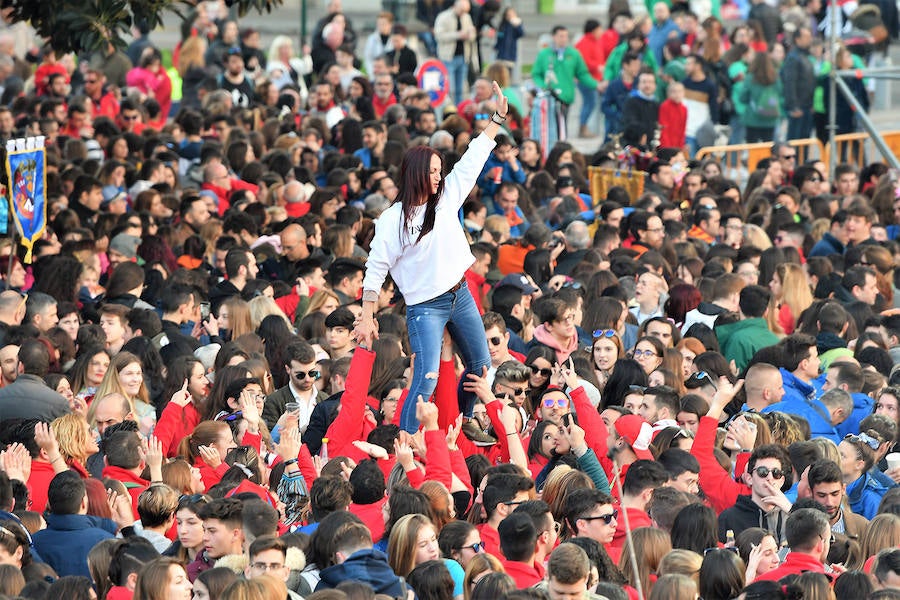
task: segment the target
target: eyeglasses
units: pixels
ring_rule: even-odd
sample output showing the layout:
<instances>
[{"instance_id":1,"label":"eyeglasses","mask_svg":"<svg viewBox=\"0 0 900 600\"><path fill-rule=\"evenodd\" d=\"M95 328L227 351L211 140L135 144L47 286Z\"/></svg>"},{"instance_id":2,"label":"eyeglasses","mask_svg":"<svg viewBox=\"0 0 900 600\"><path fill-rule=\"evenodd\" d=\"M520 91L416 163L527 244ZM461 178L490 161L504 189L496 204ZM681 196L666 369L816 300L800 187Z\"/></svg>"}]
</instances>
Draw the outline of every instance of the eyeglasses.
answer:
<instances>
[{"instance_id":1,"label":"eyeglasses","mask_svg":"<svg viewBox=\"0 0 900 600\"><path fill-rule=\"evenodd\" d=\"M518 501L513 501L503 502L504 505L511 506L516 506L521 504L525 502L524 500L520 500Z\"/></svg>"},{"instance_id":2,"label":"eyeglasses","mask_svg":"<svg viewBox=\"0 0 900 600\"><path fill-rule=\"evenodd\" d=\"M593 332L593 337L596 338L602 338L600 337L610 338L614 337L618 333L612 329L602 330L598 329Z\"/></svg>"},{"instance_id":3,"label":"eyeglasses","mask_svg":"<svg viewBox=\"0 0 900 600\"><path fill-rule=\"evenodd\" d=\"M178 505L179 509L199 503L205 504L211 501L211 497L205 494L195 493L197 494L184 494L180 496Z\"/></svg>"},{"instance_id":4,"label":"eyeglasses","mask_svg":"<svg viewBox=\"0 0 900 600\"><path fill-rule=\"evenodd\" d=\"M498 336L493 336L495 337L488 338L489 343L494 346L498 346L502 343L502 338Z\"/></svg>"},{"instance_id":5,"label":"eyeglasses","mask_svg":"<svg viewBox=\"0 0 900 600\"><path fill-rule=\"evenodd\" d=\"M250 566L254 569L258 571L275 571L283 569L286 566L282 563L273 563L257 562L253 562Z\"/></svg>"},{"instance_id":6,"label":"eyeglasses","mask_svg":"<svg viewBox=\"0 0 900 600\"><path fill-rule=\"evenodd\" d=\"M615 509L610 513L605 514L587 517L581 517L577 520L591 521L596 520L603 520L606 525L611 525L613 520L617 519L619 511Z\"/></svg>"},{"instance_id":7,"label":"eyeglasses","mask_svg":"<svg viewBox=\"0 0 900 600\"><path fill-rule=\"evenodd\" d=\"M785 477L786 473L779 468L770 469L764 466L759 466L754 469L754 471L758 476L762 478L766 478L771 473L774 479L780 479Z\"/></svg>"},{"instance_id":8,"label":"eyeglasses","mask_svg":"<svg viewBox=\"0 0 900 600\"><path fill-rule=\"evenodd\" d=\"M486 120L490 119L490 115L486 113L476 113L474 116L474 120Z\"/></svg>"},{"instance_id":9,"label":"eyeglasses","mask_svg":"<svg viewBox=\"0 0 900 600\"><path fill-rule=\"evenodd\" d=\"M299 380L305 379L307 376L314 380L318 380L321 376L321 371L314 369L307 372L301 371L297 371L293 372L293 377Z\"/></svg>"},{"instance_id":10,"label":"eyeglasses","mask_svg":"<svg viewBox=\"0 0 900 600\"><path fill-rule=\"evenodd\" d=\"M97 80L95 79L86 79L85 82L85 84L92 84L97 83Z\"/></svg>"},{"instance_id":11,"label":"eyeglasses","mask_svg":"<svg viewBox=\"0 0 900 600\"><path fill-rule=\"evenodd\" d=\"M540 368L534 365L528 365L534 375L540 375L544 377L548 377L552 375L552 369L548 368Z\"/></svg>"},{"instance_id":12,"label":"eyeglasses","mask_svg":"<svg viewBox=\"0 0 900 600\"><path fill-rule=\"evenodd\" d=\"M643 357L659 356L655 350L641 350L637 349L633 351L633 358L637 359Z\"/></svg>"},{"instance_id":13,"label":"eyeglasses","mask_svg":"<svg viewBox=\"0 0 900 600\"><path fill-rule=\"evenodd\" d=\"M559 408L564 408L568 407L569 403L569 398L556 398L558 399L550 398L544 398L542 403L545 408L552 408L555 406Z\"/></svg>"},{"instance_id":14,"label":"eyeglasses","mask_svg":"<svg viewBox=\"0 0 900 600\"><path fill-rule=\"evenodd\" d=\"M554 521L553 526L554 530L556 534L559 534L562 528L562 524L558 521Z\"/></svg>"},{"instance_id":15,"label":"eyeglasses","mask_svg":"<svg viewBox=\"0 0 900 600\"><path fill-rule=\"evenodd\" d=\"M467 545L457 548L459 551L467 549L471 550L475 553L479 553L485 550L485 543L482 541L474 544Z\"/></svg>"},{"instance_id":16,"label":"eyeglasses","mask_svg":"<svg viewBox=\"0 0 900 600\"><path fill-rule=\"evenodd\" d=\"M862 443L867 445L873 450L877 450L881 444L878 440L864 433L857 434L859 435L851 434L847 434L844 438L844 440L854 443Z\"/></svg>"}]
</instances>

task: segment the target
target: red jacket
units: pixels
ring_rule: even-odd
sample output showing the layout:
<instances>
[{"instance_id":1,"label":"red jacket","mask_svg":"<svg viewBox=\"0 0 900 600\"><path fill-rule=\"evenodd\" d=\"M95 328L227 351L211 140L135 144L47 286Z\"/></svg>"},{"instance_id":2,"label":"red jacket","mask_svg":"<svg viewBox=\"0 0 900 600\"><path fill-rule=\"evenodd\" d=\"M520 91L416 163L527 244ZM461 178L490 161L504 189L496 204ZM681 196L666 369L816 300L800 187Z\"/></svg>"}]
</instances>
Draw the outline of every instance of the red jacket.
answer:
<instances>
[{"instance_id":1,"label":"red jacket","mask_svg":"<svg viewBox=\"0 0 900 600\"><path fill-rule=\"evenodd\" d=\"M103 116L110 117L114 122L119 113L119 103L111 93L104 93L99 100L94 100L89 97L89 108L93 119Z\"/></svg>"},{"instance_id":2,"label":"red jacket","mask_svg":"<svg viewBox=\"0 0 900 600\"><path fill-rule=\"evenodd\" d=\"M704 416L700 419L691 450L691 454L696 457L700 465L699 484L709 499L711 506L716 510L717 514L734 505L739 495L746 495L751 493L749 487L734 480L728 472L724 470L715 458L713 451L718 424L716 420L710 417Z\"/></svg>"},{"instance_id":3,"label":"red jacket","mask_svg":"<svg viewBox=\"0 0 900 600\"><path fill-rule=\"evenodd\" d=\"M389 107L397 103L397 100L393 92L386 100L382 101L377 95L373 95L372 99L372 105L377 118L382 118Z\"/></svg>"},{"instance_id":4,"label":"red jacket","mask_svg":"<svg viewBox=\"0 0 900 600\"><path fill-rule=\"evenodd\" d=\"M214 469L204 462L200 457L196 457L194 461L194 466L200 470L201 478L207 491L212 487L220 482L222 477L228 470L231 466L223 461L219 466ZM253 434L248 431L243 436L239 445L251 446L259 452L261 445L261 438L259 434ZM304 466L298 464L302 471ZM302 452L304 447L300 447Z\"/></svg>"},{"instance_id":5,"label":"red jacket","mask_svg":"<svg viewBox=\"0 0 900 600\"><path fill-rule=\"evenodd\" d=\"M605 49L602 38L598 38L591 34L585 34L581 38L575 45L575 47L581 55L590 72L591 76L598 81L603 80L603 73L606 60L608 53Z\"/></svg>"},{"instance_id":6,"label":"red jacket","mask_svg":"<svg viewBox=\"0 0 900 600\"><path fill-rule=\"evenodd\" d=\"M484 545L484 552L491 554L501 560L504 560L504 556L500 548L499 535L497 530L487 523L483 523L475 527L479 532L482 541Z\"/></svg>"},{"instance_id":7,"label":"red jacket","mask_svg":"<svg viewBox=\"0 0 900 600\"><path fill-rule=\"evenodd\" d=\"M686 142L686 133L687 107L682 103L675 103L668 99L661 103L658 116L658 122L661 127L660 142L661 147L683 148Z\"/></svg>"},{"instance_id":8,"label":"red jacket","mask_svg":"<svg viewBox=\"0 0 900 600\"><path fill-rule=\"evenodd\" d=\"M140 519L138 512L138 499L141 493L148 488L150 482L141 478L128 469L112 466L105 466L102 472L104 478L108 477L119 481L125 485L132 499L132 507L134 516L136 520Z\"/></svg>"},{"instance_id":9,"label":"red jacket","mask_svg":"<svg viewBox=\"0 0 900 600\"><path fill-rule=\"evenodd\" d=\"M465 278L470 292L474 300L480 314L484 315L484 301L490 288L486 281L485 277L474 272L469 268L465 273Z\"/></svg>"},{"instance_id":10,"label":"red jacket","mask_svg":"<svg viewBox=\"0 0 900 600\"><path fill-rule=\"evenodd\" d=\"M789 552L781 565L775 569L764 574L757 576L754 581L777 581L789 575L799 575L805 572L813 572L826 574L824 564L819 560L807 554L796 552Z\"/></svg>"}]
</instances>

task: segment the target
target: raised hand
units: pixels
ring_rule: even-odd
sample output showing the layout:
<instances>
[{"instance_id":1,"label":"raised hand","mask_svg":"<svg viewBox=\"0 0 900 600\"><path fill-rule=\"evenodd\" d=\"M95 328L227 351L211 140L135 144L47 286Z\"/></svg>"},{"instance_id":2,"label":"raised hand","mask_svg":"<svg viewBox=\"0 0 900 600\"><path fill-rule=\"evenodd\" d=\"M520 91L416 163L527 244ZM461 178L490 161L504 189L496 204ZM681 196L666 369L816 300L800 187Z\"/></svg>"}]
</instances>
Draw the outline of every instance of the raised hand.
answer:
<instances>
[{"instance_id":1,"label":"raised hand","mask_svg":"<svg viewBox=\"0 0 900 600\"><path fill-rule=\"evenodd\" d=\"M415 463L412 448L408 443L395 439L394 442L395 455L397 463L399 463L405 471L409 471L415 468Z\"/></svg>"},{"instance_id":2,"label":"raised hand","mask_svg":"<svg viewBox=\"0 0 900 600\"><path fill-rule=\"evenodd\" d=\"M212 446L206 446L202 445L198 447L201 459L211 468L216 469L223 461L218 449Z\"/></svg>"},{"instance_id":3,"label":"raised hand","mask_svg":"<svg viewBox=\"0 0 900 600\"><path fill-rule=\"evenodd\" d=\"M416 418L421 424L424 430L428 431L438 429L438 408L434 403L426 402L420 394L416 407Z\"/></svg>"},{"instance_id":4,"label":"raised hand","mask_svg":"<svg viewBox=\"0 0 900 600\"><path fill-rule=\"evenodd\" d=\"M0 455L0 466L10 479L14 479L23 482L27 482L30 476L32 461L31 457L26 447L19 443L13 443L4 451Z\"/></svg>"},{"instance_id":5,"label":"raised hand","mask_svg":"<svg viewBox=\"0 0 900 600\"><path fill-rule=\"evenodd\" d=\"M281 429L281 435L279 443L276 446L276 453L284 460L290 460L298 457L301 445L301 439L299 430L295 427Z\"/></svg>"},{"instance_id":6,"label":"raised hand","mask_svg":"<svg viewBox=\"0 0 900 600\"><path fill-rule=\"evenodd\" d=\"M191 400L191 395L188 389L189 380L185 378L182 388L175 392L172 397L170 401L181 407L185 407Z\"/></svg>"},{"instance_id":7,"label":"raised hand","mask_svg":"<svg viewBox=\"0 0 900 600\"><path fill-rule=\"evenodd\" d=\"M54 458L60 456L59 447L55 434L49 424L44 422L38 422L35 426L35 441L41 449L45 451L49 460Z\"/></svg>"},{"instance_id":8,"label":"raised hand","mask_svg":"<svg viewBox=\"0 0 900 600\"><path fill-rule=\"evenodd\" d=\"M461 429L463 418L461 413L457 418L454 423L449 426L447 431L446 440L448 447L452 452L458 449L457 444L457 440Z\"/></svg>"},{"instance_id":9,"label":"raised hand","mask_svg":"<svg viewBox=\"0 0 900 600\"><path fill-rule=\"evenodd\" d=\"M355 321L355 326L353 331L353 335L358 344L370 349L374 340L379 338L378 329L379 329L378 322L373 316L364 314L359 319Z\"/></svg>"},{"instance_id":10,"label":"raised hand","mask_svg":"<svg viewBox=\"0 0 900 600\"><path fill-rule=\"evenodd\" d=\"M487 380L487 367L483 367L481 377L474 373L467 373L468 381L463 382L463 389L468 392L473 393L486 404L496 399Z\"/></svg>"},{"instance_id":11,"label":"raised hand","mask_svg":"<svg viewBox=\"0 0 900 600\"><path fill-rule=\"evenodd\" d=\"M508 99L503 93L502 89L496 81L492 81L492 85L493 95L497 97L497 113L502 118L507 118L509 111Z\"/></svg>"},{"instance_id":12,"label":"raised hand","mask_svg":"<svg viewBox=\"0 0 900 600\"><path fill-rule=\"evenodd\" d=\"M131 500L128 494L121 495L113 490L107 489L107 502L112 514L112 518L116 523L120 529L131 525L134 521L133 513L131 505Z\"/></svg>"},{"instance_id":13,"label":"raised hand","mask_svg":"<svg viewBox=\"0 0 900 600\"><path fill-rule=\"evenodd\" d=\"M149 468L151 481L162 481L162 471L161 469L164 455L161 442L154 436L152 436L143 444L144 460Z\"/></svg>"},{"instance_id":14,"label":"raised hand","mask_svg":"<svg viewBox=\"0 0 900 600\"><path fill-rule=\"evenodd\" d=\"M255 434L259 431L260 414L256 403L256 399L250 395L248 390L241 391L240 402L243 420L248 424L248 431Z\"/></svg>"},{"instance_id":15,"label":"raised hand","mask_svg":"<svg viewBox=\"0 0 900 600\"><path fill-rule=\"evenodd\" d=\"M569 443L570 447L574 450L584 448L586 447L585 438L585 431L570 418L568 427L563 426L562 430Z\"/></svg>"}]
</instances>

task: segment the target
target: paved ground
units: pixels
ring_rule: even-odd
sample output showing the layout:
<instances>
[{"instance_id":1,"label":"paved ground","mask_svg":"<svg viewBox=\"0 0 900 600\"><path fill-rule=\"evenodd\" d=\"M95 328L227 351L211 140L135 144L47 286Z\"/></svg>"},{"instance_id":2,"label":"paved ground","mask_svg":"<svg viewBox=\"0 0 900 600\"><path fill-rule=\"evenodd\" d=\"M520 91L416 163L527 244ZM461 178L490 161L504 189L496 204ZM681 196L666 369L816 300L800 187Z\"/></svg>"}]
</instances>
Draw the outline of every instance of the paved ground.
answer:
<instances>
[{"instance_id":1,"label":"paved ground","mask_svg":"<svg viewBox=\"0 0 900 600\"><path fill-rule=\"evenodd\" d=\"M563 24L569 28L575 39L581 32L586 18L597 18L602 23L606 23L605 8L581 2L578 14L543 15L537 13L537 0L517 1L512 2L524 20L526 35L520 43L520 59L522 64L532 64L539 48L538 37L547 34L555 24ZM301 29L301 0L285 0L284 4L271 13L262 15L250 13L241 20L242 25L251 25L260 31L265 49L275 35L284 34L298 40ZM382 9L381 0L343 0L345 11L359 34L358 50L362 47L366 36L372 31L377 13ZM887 89L880 95L880 107L873 110L870 116L881 131L900 130L900 112L891 110L891 106L900 107L900 84L892 85L886 80ZM165 20L166 26L165 30L155 32L152 36L160 45L173 46L179 39L178 17L172 15ZM311 31L315 23L324 13L323 0L308 0L307 32ZM599 146L599 139L575 139L570 140L581 152L594 152ZM399 19L413 31L421 30L421 25L408 10L397 10ZM580 103L580 96L570 112L569 132L578 132L577 119ZM895 43L891 48L890 54L893 64L900 65L900 43Z\"/></svg>"}]
</instances>

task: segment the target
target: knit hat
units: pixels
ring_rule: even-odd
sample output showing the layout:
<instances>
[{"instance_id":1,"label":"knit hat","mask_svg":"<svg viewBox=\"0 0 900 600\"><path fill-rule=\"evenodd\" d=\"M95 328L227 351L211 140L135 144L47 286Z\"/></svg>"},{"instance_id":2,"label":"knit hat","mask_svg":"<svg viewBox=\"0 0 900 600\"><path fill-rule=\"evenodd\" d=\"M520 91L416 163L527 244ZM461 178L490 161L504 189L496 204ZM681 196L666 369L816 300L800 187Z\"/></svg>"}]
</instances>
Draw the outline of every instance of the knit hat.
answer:
<instances>
[{"instance_id":1,"label":"knit hat","mask_svg":"<svg viewBox=\"0 0 900 600\"><path fill-rule=\"evenodd\" d=\"M109 244L109 250L115 251L124 256L131 261L136 258L137 249L141 242L140 238L135 236L123 233L121 233L112 238Z\"/></svg>"},{"instance_id":2,"label":"knit hat","mask_svg":"<svg viewBox=\"0 0 900 600\"><path fill-rule=\"evenodd\" d=\"M624 415L615 421L614 426L617 434L623 438L631 447L638 459L654 460L653 454L649 451L649 447L653 433L651 425L638 415Z\"/></svg>"}]
</instances>

